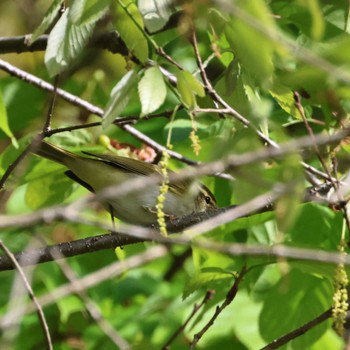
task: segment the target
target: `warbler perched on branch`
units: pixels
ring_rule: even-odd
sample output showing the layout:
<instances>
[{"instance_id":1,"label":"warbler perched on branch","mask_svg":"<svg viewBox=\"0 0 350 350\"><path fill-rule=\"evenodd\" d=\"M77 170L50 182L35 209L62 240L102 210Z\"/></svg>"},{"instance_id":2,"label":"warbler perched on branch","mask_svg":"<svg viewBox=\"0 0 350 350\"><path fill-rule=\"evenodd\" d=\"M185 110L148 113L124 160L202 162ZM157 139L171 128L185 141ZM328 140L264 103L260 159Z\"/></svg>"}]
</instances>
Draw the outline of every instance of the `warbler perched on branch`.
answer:
<instances>
[{"instance_id":1,"label":"warbler perched on branch","mask_svg":"<svg viewBox=\"0 0 350 350\"><path fill-rule=\"evenodd\" d=\"M33 152L38 155L66 166L69 170L64 173L72 179L92 192L97 193L111 186L117 186L131 179L150 176L154 174L161 174L161 169L158 165L146 163L135 159L113 155L96 154L83 152L90 157L77 155L55 145L42 141ZM103 200L104 206L116 217L125 222L136 225L147 226L157 223L157 198L159 194L159 184L154 183L139 190L131 191L126 194ZM163 206L163 212L167 218L180 217L194 213L203 212L216 207L216 199L206 186L191 180L175 181L170 181Z\"/></svg>"}]
</instances>

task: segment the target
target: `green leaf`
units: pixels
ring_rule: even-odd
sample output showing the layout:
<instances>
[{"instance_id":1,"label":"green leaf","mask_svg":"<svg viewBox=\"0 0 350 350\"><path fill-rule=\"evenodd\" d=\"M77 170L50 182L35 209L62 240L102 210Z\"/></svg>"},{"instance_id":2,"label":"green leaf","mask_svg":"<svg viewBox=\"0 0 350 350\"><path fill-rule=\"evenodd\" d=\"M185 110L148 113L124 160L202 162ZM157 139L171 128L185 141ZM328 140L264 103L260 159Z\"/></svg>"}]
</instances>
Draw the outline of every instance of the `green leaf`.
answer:
<instances>
[{"instance_id":1,"label":"green leaf","mask_svg":"<svg viewBox=\"0 0 350 350\"><path fill-rule=\"evenodd\" d=\"M82 25L76 25L70 22L68 16L69 8L61 17L49 35L45 58L45 63L50 76L52 77L60 73L78 56L85 46L93 32L95 23L91 23Z\"/></svg>"},{"instance_id":2,"label":"green leaf","mask_svg":"<svg viewBox=\"0 0 350 350\"><path fill-rule=\"evenodd\" d=\"M74 295L69 295L68 297L62 298L57 301L57 306L60 312L60 320L63 324L67 322L70 316L78 311L81 311L85 309L84 303L83 303L81 299Z\"/></svg>"},{"instance_id":3,"label":"green leaf","mask_svg":"<svg viewBox=\"0 0 350 350\"><path fill-rule=\"evenodd\" d=\"M350 32L350 24L348 20L348 3L341 0L334 0L331 2L326 2L322 4L322 10L324 18L329 26L329 24L340 30L339 34L344 31L348 33Z\"/></svg>"},{"instance_id":4,"label":"green leaf","mask_svg":"<svg viewBox=\"0 0 350 350\"><path fill-rule=\"evenodd\" d=\"M186 71L179 71L176 73L177 83L177 88L180 94L181 99L185 106L191 109L196 106L196 101L195 94L201 97L205 97L205 91L202 85L190 72Z\"/></svg>"},{"instance_id":5,"label":"green leaf","mask_svg":"<svg viewBox=\"0 0 350 350\"><path fill-rule=\"evenodd\" d=\"M12 133L12 131L11 131L8 123L8 119L7 112L2 93L1 89L0 91L0 129L10 138L12 143L15 148L18 148L18 143L16 139Z\"/></svg>"},{"instance_id":6,"label":"green leaf","mask_svg":"<svg viewBox=\"0 0 350 350\"><path fill-rule=\"evenodd\" d=\"M143 22L142 17L136 5L129 1L125 8L118 3L116 6L115 19L115 27L118 32L130 51L143 63L148 59L149 52L148 48L148 44L147 40L143 31Z\"/></svg>"},{"instance_id":7,"label":"green leaf","mask_svg":"<svg viewBox=\"0 0 350 350\"><path fill-rule=\"evenodd\" d=\"M130 100L132 91L136 88L136 84L138 79L138 75L135 69L134 69L125 74L124 76L115 86L112 91L110 99L106 107L105 114L104 112L102 123L103 128L106 128L118 117Z\"/></svg>"},{"instance_id":8,"label":"green leaf","mask_svg":"<svg viewBox=\"0 0 350 350\"><path fill-rule=\"evenodd\" d=\"M261 334L266 341L269 342L299 327L318 316L329 308L332 303L332 286L329 280L318 278L314 276L301 273L296 270L292 270L289 274L285 275L280 281L268 294L261 313L259 321ZM291 349L307 349L328 329L330 321L324 322L310 330L302 336L294 339L290 342Z\"/></svg>"},{"instance_id":9,"label":"green leaf","mask_svg":"<svg viewBox=\"0 0 350 350\"><path fill-rule=\"evenodd\" d=\"M327 207L313 203L308 203L300 206L299 215L297 220L290 231L290 235L294 244L300 245L311 248L315 247L320 248L335 249L339 243L340 239L340 234L342 230L342 217L341 213L337 213Z\"/></svg>"},{"instance_id":10,"label":"green leaf","mask_svg":"<svg viewBox=\"0 0 350 350\"><path fill-rule=\"evenodd\" d=\"M167 91L165 82L164 81L162 73L158 67L153 67L148 69L147 69L143 77L140 81L138 85L138 90L142 106L142 116L149 114L158 109L163 103L165 99Z\"/></svg>"},{"instance_id":11,"label":"green leaf","mask_svg":"<svg viewBox=\"0 0 350 350\"><path fill-rule=\"evenodd\" d=\"M250 296L246 290L242 290L240 289L232 305L232 310L226 322L230 322L230 317L232 320L232 314L236 315L233 322L233 327L236 335L246 347L245 349L260 349L265 345L258 328L257 320L259 316L262 306L261 302L260 304Z\"/></svg>"},{"instance_id":12,"label":"green leaf","mask_svg":"<svg viewBox=\"0 0 350 350\"><path fill-rule=\"evenodd\" d=\"M289 88L280 84L274 84L273 88L269 91L271 95L277 102L284 111L285 111L295 119L300 121L301 117L300 114L296 108L292 90Z\"/></svg>"},{"instance_id":13,"label":"green leaf","mask_svg":"<svg viewBox=\"0 0 350 350\"><path fill-rule=\"evenodd\" d=\"M205 91L203 86L194 76L194 75L187 71L180 71L181 75L189 86L192 91L192 92L201 97L204 97L205 95Z\"/></svg>"},{"instance_id":14,"label":"green leaf","mask_svg":"<svg viewBox=\"0 0 350 350\"><path fill-rule=\"evenodd\" d=\"M33 181L29 182L26 190L25 199L26 203L29 207L33 209L37 209L45 207L56 204L60 204L71 194L72 190L72 181L68 178L62 174L62 171L55 171L50 174L40 177Z\"/></svg>"},{"instance_id":15,"label":"green leaf","mask_svg":"<svg viewBox=\"0 0 350 350\"><path fill-rule=\"evenodd\" d=\"M325 29L325 24L322 12L320 8L318 0L299 0L298 2L303 6L307 7L311 15L312 20L311 27L311 35L314 40L319 40L323 37Z\"/></svg>"},{"instance_id":16,"label":"green leaf","mask_svg":"<svg viewBox=\"0 0 350 350\"><path fill-rule=\"evenodd\" d=\"M225 34L230 46L238 60L247 71L260 82L264 83L271 80L274 71L273 60L274 43L267 36L256 29L250 23L239 18L232 18L230 22L226 24ZM268 30L277 30L271 13L263 0L246 0L242 1L238 1L235 6L239 6L244 13L255 21Z\"/></svg>"},{"instance_id":17,"label":"green leaf","mask_svg":"<svg viewBox=\"0 0 350 350\"><path fill-rule=\"evenodd\" d=\"M79 25L93 23L102 18L106 13L110 6L111 0L80 0L78 1L74 1L69 12L69 18L72 23Z\"/></svg>"},{"instance_id":18,"label":"green leaf","mask_svg":"<svg viewBox=\"0 0 350 350\"><path fill-rule=\"evenodd\" d=\"M187 84L185 80L181 75L177 74L177 88L180 94L181 100L184 105L188 108L193 109L196 105L196 101L194 93L192 91Z\"/></svg>"},{"instance_id":19,"label":"green leaf","mask_svg":"<svg viewBox=\"0 0 350 350\"><path fill-rule=\"evenodd\" d=\"M32 212L32 208L28 207L27 203L26 205L25 197L27 189L27 185L22 185L16 187L11 194L10 198L9 199L6 203L6 213L10 215L12 215L28 213Z\"/></svg>"},{"instance_id":20,"label":"green leaf","mask_svg":"<svg viewBox=\"0 0 350 350\"><path fill-rule=\"evenodd\" d=\"M172 1L168 0L138 0L138 6L141 14L142 14L145 25L148 31L151 33L158 31L163 28L168 21L170 16L172 13Z\"/></svg>"},{"instance_id":21,"label":"green leaf","mask_svg":"<svg viewBox=\"0 0 350 350\"><path fill-rule=\"evenodd\" d=\"M344 346L343 339L337 335L333 329L328 329L317 342L315 342L311 348L308 350L318 350L320 349L325 350L344 349Z\"/></svg>"},{"instance_id":22,"label":"green leaf","mask_svg":"<svg viewBox=\"0 0 350 350\"><path fill-rule=\"evenodd\" d=\"M190 295L196 291L200 289L210 289L214 290L222 288L230 283L234 280L233 276L227 272L223 273L224 272L212 272L208 271L206 272L200 273L196 275L191 277L191 278L185 286L183 293L183 299L186 299Z\"/></svg>"},{"instance_id":23,"label":"green leaf","mask_svg":"<svg viewBox=\"0 0 350 350\"><path fill-rule=\"evenodd\" d=\"M31 36L28 43L30 45L41 35L45 33L45 32L53 23L57 16L63 2L63 0L54 0L53 2L46 12L42 21L38 27L35 30Z\"/></svg>"}]
</instances>

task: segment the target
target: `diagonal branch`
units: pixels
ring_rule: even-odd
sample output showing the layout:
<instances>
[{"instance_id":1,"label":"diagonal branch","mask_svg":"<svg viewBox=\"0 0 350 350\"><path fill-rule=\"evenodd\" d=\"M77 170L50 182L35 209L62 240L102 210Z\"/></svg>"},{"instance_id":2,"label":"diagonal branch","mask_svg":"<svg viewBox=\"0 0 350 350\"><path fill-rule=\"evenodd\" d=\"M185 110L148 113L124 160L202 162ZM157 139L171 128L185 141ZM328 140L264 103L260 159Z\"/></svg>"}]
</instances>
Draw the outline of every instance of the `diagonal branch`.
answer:
<instances>
[{"instance_id":1,"label":"diagonal branch","mask_svg":"<svg viewBox=\"0 0 350 350\"><path fill-rule=\"evenodd\" d=\"M52 350L53 348L50 334L47 322L41 305L35 295L25 275L23 270L18 262L15 257L2 241L0 239L0 248L3 250L13 266L15 267L19 274L22 280L30 298L33 302L36 310L43 330L44 336L46 340L47 349Z\"/></svg>"},{"instance_id":2,"label":"diagonal branch","mask_svg":"<svg viewBox=\"0 0 350 350\"><path fill-rule=\"evenodd\" d=\"M319 316L312 320L306 323L300 327L285 335L273 341L262 348L259 350L268 350L277 349L288 343L290 341L304 334L308 331L315 327L326 320L332 317L332 309L328 309L328 310L321 314Z\"/></svg>"},{"instance_id":3,"label":"diagonal branch","mask_svg":"<svg viewBox=\"0 0 350 350\"><path fill-rule=\"evenodd\" d=\"M235 279L234 283L231 288L228 292L225 299L221 305L217 307L213 315L206 325L197 333L194 336L192 341L190 345L190 350L194 349L197 343L208 330L214 323L217 318L226 307L231 304L232 300L233 301L237 294L239 285L243 277L246 273L247 269L246 265L244 265L241 270L239 274Z\"/></svg>"}]
</instances>

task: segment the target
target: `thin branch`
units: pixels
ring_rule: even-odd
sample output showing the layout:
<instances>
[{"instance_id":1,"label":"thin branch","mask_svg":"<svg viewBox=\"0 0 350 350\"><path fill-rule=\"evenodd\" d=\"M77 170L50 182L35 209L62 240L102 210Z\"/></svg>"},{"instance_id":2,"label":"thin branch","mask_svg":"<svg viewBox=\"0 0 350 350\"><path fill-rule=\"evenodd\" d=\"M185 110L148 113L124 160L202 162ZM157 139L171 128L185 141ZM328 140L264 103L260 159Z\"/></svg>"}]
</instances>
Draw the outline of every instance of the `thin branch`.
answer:
<instances>
[{"instance_id":1,"label":"thin branch","mask_svg":"<svg viewBox=\"0 0 350 350\"><path fill-rule=\"evenodd\" d=\"M85 290L80 289L76 288L75 293L82 301L87 311L91 317L96 323L100 328L120 350L129 349L131 348L127 341L120 336L115 330L112 326L103 316L100 310L94 301L90 298ZM76 286L79 282L78 278L75 272L65 260L60 260L65 257L61 256L63 255L55 253L53 257L58 264L61 269L62 273L65 275L69 282Z\"/></svg>"},{"instance_id":2,"label":"thin branch","mask_svg":"<svg viewBox=\"0 0 350 350\"><path fill-rule=\"evenodd\" d=\"M192 255L192 251L191 247L188 247L184 252L178 255L174 255L172 256L173 260L171 264L164 275L163 280L166 281L171 281L171 280L176 273L177 272L182 269L183 265L188 258Z\"/></svg>"},{"instance_id":3,"label":"thin branch","mask_svg":"<svg viewBox=\"0 0 350 350\"><path fill-rule=\"evenodd\" d=\"M283 336L277 339L276 339L264 347L259 350L268 350L277 349L288 343L290 341L304 334L321 323L328 319L332 317L332 310L331 308L326 311L314 319L306 323L302 326Z\"/></svg>"},{"instance_id":4,"label":"thin branch","mask_svg":"<svg viewBox=\"0 0 350 350\"><path fill-rule=\"evenodd\" d=\"M35 306L42 329L43 329L44 337L46 339L46 343L47 349L53 350L49 329L42 308L35 295L25 275L23 270L12 253L0 239L0 247L4 252L11 262L15 267L19 274L27 291L30 298L33 302Z\"/></svg>"},{"instance_id":5,"label":"thin branch","mask_svg":"<svg viewBox=\"0 0 350 350\"><path fill-rule=\"evenodd\" d=\"M350 82L350 75L348 69L343 66L336 65L321 57L320 54L316 54L309 49L302 46L286 36L275 26L268 26L263 22L253 16L243 9L238 6L231 6L230 10L232 14L265 36L279 45L282 45L298 59L309 64L313 67L317 67L322 71L327 73L335 80L349 84Z\"/></svg>"},{"instance_id":6,"label":"thin branch","mask_svg":"<svg viewBox=\"0 0 350 350\"><path fill-rule=\"evenodd\" d=\"M213 99L213 101L218 103L224 107L224 113L232 116L238 120L244 125L253 129L258 135L262 140L272 147L279 148L279 145L274 141L269 138L265 135L253 125L250 121L245 118L229 105L216 91L207 77L200 55L195 30L193 30L192 41L197 62L197 64L200 70L202 78L205 84L205 87L208 93ZM302 162L301 163L305 170L317 175L321 175L325 180L330 180L328 176L309 165ZM330 179L334 180L333 178Z\"/></svg>"},{"instance_id":7,"label":"thin branch","mask_svg":"<svg viewBox=\"0 0 350 350\"><path fill-rule=\"evenodd\" d=\"M201 165L196 167L187 168L178 173L170 173L169 180L175 182L202 175L209 175L219 173L223 173L228 169L232 169L268 159L278 159L283 156L314 145L315 144L322 145L341 140L350 134L350 127L330 136L322 134L319 134L312 140L307 136L294 140L286 142L278 148L270 147L263 148L259 150L239 155L233 155L218 161ZM19 227L27 226L40 221L50 221L63 218L75 221L78 217L74 217L80 209L85 207L87 203L93 200L104 200L119 195L125 195L133 191L138 191L152 184L156 184L160 181L160 177L155 174L151 176L132 179L120 185L109 187L96 194L96 197L91 195L80 199L68 206L59 206L20 216L1 216L0 227L9 227L15 225ZM266 199L265 205L274 201Z\"/></svg>"},{"instance_id":8,"label":"thin branch","mask_svg":"<svg viewBox=\"0 0 350 350\"><path fill-rule=\"evenodd\" d=\"M169 349L169 347L174 341L181 332L183 332L187 325L204 305L213 298L215 291L211 290L208 290L205 295L201 303L199 304L195 304L192 311L188 317L185 321L171 336L166 343L162 346L161 350L165 350Z\"/></svg>"},{"instance_id":9,"label":"thin branch","mask_svg":"<svg viewBox=\"0 0 350 350\"><path fill-rule=\"evenodd\" d=\"M166 150L171 157L178 160L191 165L197 165L199 162L187 158L178 153L168 149L165 147L157 143L153 140L130 125L122 125L119 126L121 127L137 139L139 140L160 152ZM7 62L0 59L0 68L13 76L15 76L26 82L36 86L44 90L52 92L54 89L53 85L48 83L43 80L12 65ZM104 113L102 109L76 96L61 89L57 89L57 95L68 102L76 106L80 107L97 116L102 117ZM119 127L118 119L113 123Z\"/></svg>"},{"instance_id":10,"label":"thin branch","mask_svg":"<svg viewBox=\"0 0 350 350\"><path fill-rule=\"evenodd\" d=\"M251 128L258 134L261 139L269 145L273 146L278 148L278 144L270 139L254 126L252 123L233 108L224 100L221 97L216 91L207 77L199 52L197 39L196 34L194 29L192 32L192 40L191 42L193 46L198 67L199 67L203 81L204 81L205 88L212 99L221 105L226 109L229 110L229 114L231 115L244 125Z\"/></svg>"},{"instance_id":11,"label":"thin branch","mask_svg":"<svg viewBox=\"0 0 350 350\"><path fill-rule=\"evenodd\" d=\"M347 227L348 233L350 233L350 222L347 207L347 203L345 200L340 190L339 192L339 181L337 180L334 181L331 175L331 173L320 152L318 145L315 142L313 147L318 158L321 164L323 169L328 176L335 193L335 195L342 211L345 222ZM305 115L304 110L301 103L301 99L299 94L296 90L293 95L295 101L295 105L297 109L303 120L304 124L311 139L314 140L315 136L313 131ZM350 246L350 236L347 244ZM335 174L336 176L336 171Z\"/></svg>"},{"instance_id":12,"label":"thin branch","mask_svg":"<svg viewBox=\"0 0 350 350\"><path fill-rule=\"evenodd\" d=\"M67 131L70 132L74 130L85 129L87 128L101 126L101 122L93 122L91 123L75 125L67 127L64 127L52 129L48 131L45 133L47 137L51 136L58 133L67 132Z\"/></svg>"},{"instance_id":13,"label":"thin branch","mask_svg":"<svg viewBox=\"0 0 350 350\"><path fill-rule=\"evenodd\" d=\"M29 251L23 251L14 255L14 257L20 266L27 266L47 262L54 260L57 255L63 258L75 256L82 254L95 252L100 250L111 249L137 243L141 241L144 243L145 239L141 240L132 236L114 233L108 233L110 234L99 235L85 238L73 241L66 242L37 249L33 249ZM14 268L12 261L8 256L0 256L0 271L9 270Z\"/></svg>"},{"instance_id":14,"label":"thin branch","mask_svg":"<svg viewBox=\"0 0 350 350\"><path fill-rule=\"evenodd\" d=\"M190 350L194 349L197 343L208 330L214 323L217 318L226 307L231 304L232 300L233 301L237 294L239 285L243 277L247 271L247 269L245 265L244 265L241 270L239 274L235 279L234 283L231 288L228 292L225 299L221 305L217 307L213 315L206 325L197 333L194 336L192 341L190 345Z\"/></svg>"},{"instance_id":15,"label":"thin branch","mask_svg":"<svg viewBox=\"0 0 350 350\"><path fill-rule=\"evenodd\" d=\"M124 273L129 270L142 266L157 259L164 257L168 254L168 250L163 246L157 246L149 249L144 252L121 261L115 262L99 270L77 280L63 285L50 292L49 293L38 298L39 303L44 307L49 305L67 296L80 291L84 291L97 285L106 280L110 280ZM5 320L10 318L13 319L18 319L21 310L18 308L12 310L0 318L0 326L6 327ZM36 310L32 305L28 305L25 315Z\"/></svg>"},{"instance_id":16,"label":"thin branch","mask_svg":"<svg viewBox=\"0 0 350 350\"><path fill-rule=\"evenodd\" d=\"M169 62L175 66L180 70L184 70L184 68L170 56L166 53L162 47L158 47L157 49L156 47L156 53L160 56L164 58L169 61Z\"/></svg>"},{"instance_id":17,"label":"thin branch","mask_svg":"<svg viewBox=\"0 0 350 350\"><path fill-rule=\"evenodd\" d=\"M166 151L171 157L190 165L197 165L201 163L189 159L178 153L168 149L165 147L157 143L153 140L136 129L129 125L121 125L122 128L141 141L160 152ZM8 63L0 59L0 69L2 69L10 74L15 76L46 91L53 91L54 87L50 84L24 71L19 69ZM102 117L104 113L102 109L80 98L61 89L57 89L57 94L63 99L74 105L81 107L93 114ZM217 176L227 178L227 174L223 174L223 171L218 171L211 174ZM118 126L118 119L114 123ZM323 174L316 169L315 172ZM233 111L233 109L229 106L227 107ZM309 170L313 168L308 165ZM275 146L273 142L271 146ZM0 183L0 189L2 184Z\"/></svg>"},{"instance_id":18,"label":"thin branch","mask_svg":"<svg viewBox=\"0 0 350 350\"><path fill-rule=\"evenodd\" d=\"M57 75L54 80L54 85L53 83L54 88L52 93L52 97L49 106L45 123L42 131L45 136L51 129L51 122L53 114L53 112L56 100L58 84L59 84L59 75Z\"/></svg>"},{"instance_id":19,"label":"thin branch","mask_svg":"<svg viewBox=\"0 0 350 350\"><path fill-rule=\"evenodd\" d=\"M28 41L30 37L30 34L28 35L13 37L0 37L0 54L13 53L20 53L29 52L42 51L46 50L48 38L48 35L42 35L34 42L30 45L28 45ZM119 53L125 56L129 55L128 54L128 50L125 44L120 37L116 31L111 31L113 32L109 32L98 34L93 36L88 45L88 47L105 49L113 53Z\"/></svg>"},{"instance_id":20,"label":"thin branch","mask_svg":"<svg viewBox=\"0 0 350 350\"><path fill-rule=\"evenodd\" d=\"M24 159L36 146L43 138L43 134L38 134L32 141L19 155L15 160L15 161L8 166L0 179L0 190L4 189L4 184L15 169Z\"/></svg>"}]
</instances>

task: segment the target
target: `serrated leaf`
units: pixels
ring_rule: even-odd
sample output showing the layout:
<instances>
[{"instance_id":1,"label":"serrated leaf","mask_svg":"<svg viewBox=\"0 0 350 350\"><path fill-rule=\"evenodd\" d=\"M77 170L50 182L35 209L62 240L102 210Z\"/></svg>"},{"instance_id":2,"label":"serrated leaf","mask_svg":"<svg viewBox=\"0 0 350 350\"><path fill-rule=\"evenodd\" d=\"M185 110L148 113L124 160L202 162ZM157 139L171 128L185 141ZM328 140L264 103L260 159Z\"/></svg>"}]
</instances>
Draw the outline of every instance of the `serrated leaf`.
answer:
<instances>
[{"instance_id":1,"label":"serrated leaf","mask_svg":"<svg viewBox=\"0 0 350 350\"><path fill-rule=\"evenodd\" d=\"M138 85L138 90L142 107L142 116L149 114L158 109L163 103L165 99L167 92L166 85L164 81L163 76L161 72L158 67L152 67L147 69L143 77L140 81Z\"/></svg>"},{"instance_id":2,"label":"serrated leaf","mask_svg":"<svg viewBox=\"0 0 350 350\"><path fill-rule=\"evenodd\" d=\"M123 111L130 99L131 95L133 89L136 89L136 85L138 77L136 70L134 69L125 74L123 78L116 84L111 93L111 96L105 110L103 117L102 124L103 128L107 128L115 119L119 117L119 114Z\"/></svg>"},{"instance_id":3,"label":"serrated leaf","mask_svg":"<svg viewBox=\"0 0 350 350\"><path fill-rule=\"evenodd\" d=\"M54 0L53 2L46 12L42 21L32 34L29 40L28 44L31 45L40 35L44 34L47 29L52 25L57 16L63 2L63 0Z\"/></svg>"},{"instance_id":4,"label":"serrated leaf","mask_svg":"<svg viewBox=\"0 0 350 350\"><path fill-rule=\"evenodd\" d=\"M76 23L75 24L79 22L83 13L87 0L80 0L78 1L73 1L70 8L69 13L69 19L72 23Z\"/></svg>"},{"instance_id":5,"label":"serrated leaf","mask_svg":"<svg viewBox=\"0 0 350 350\"><path fill-rule=\"evenodd\" d=\"M143 32L143 22L142 17L137 7L133 2L129 2L125 9L119 4L116 5L116 14L115 27L118 32L128 48L143 64L148 58L148 43L146 38Z\"/></svg>"},{"instance_id":6,"label":"serrated leaf","mask_svg":"<svg viewBox=\"0 0 350 350\"><path fill-rule=\"evenodd\" d=\"M8 117L6 108L1 90L0 91L0 129L10 138L12 143L15 148L18 148L18 143L11 130L8 123Z\"/></svg>"},{"instance_id":7,"label":"serrated leaf","mask_svg":"<svg viewBox=\"0 0 350 350\"><path fill-rule=\"evenodd\" d=\"M172 1L168 0L138 0L138 6L141 14L142 14L145 25L148 31L151 33L158 31L163 28L168 21L171 14L173 13L172 8Z\"/></svg>"},{"instance_id":8,"label":"serrated leaf","mask_svg":"<svg viewBox=\"0 0 350 350\"><path fill-rule=\"evenodd\" d=\"M81 52L92 34L95 23L91 23L82 25L75 25L68 20L69 8L61 17L49 35L45 58L45 64L51 77L61 73Z\"/></svg>"},{"instance_id":9,"label":"serrated leaf","mask_svg":"<svg viewBox=\"0 0 350 350\"><path fill-rule=\"evenodd\" d=\"M69 18L72 23L79 25L91 23L95 22L103 17L107 11L110 5L111 0L80 0L78 1L74 1L71 7L69 14Z\"/></svg>"}]
</instances>

